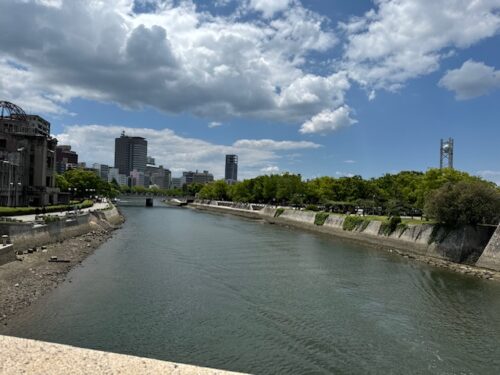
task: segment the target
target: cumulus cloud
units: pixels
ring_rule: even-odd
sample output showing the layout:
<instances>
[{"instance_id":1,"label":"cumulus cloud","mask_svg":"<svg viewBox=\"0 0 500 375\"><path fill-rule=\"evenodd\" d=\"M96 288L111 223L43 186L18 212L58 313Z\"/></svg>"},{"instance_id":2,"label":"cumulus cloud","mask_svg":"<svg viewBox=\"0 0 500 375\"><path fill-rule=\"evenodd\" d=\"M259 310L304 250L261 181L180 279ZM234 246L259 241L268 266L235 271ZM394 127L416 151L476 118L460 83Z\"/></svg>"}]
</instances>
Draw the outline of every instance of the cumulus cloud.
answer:
<instances>
[{"instance_id":1,"label":"cumulus cloud","mask_svg":"<svg viewBox=\"0 0 500 375\"><path fill-rule=\"evenodd\" d=\"M124 130L127 135L145 137L148 141L148 155L155 157L157 164L161 164L173 171L197 170L209 170L218 178L223 178L224 172L225 154L237 154L239 158L239 174L243 177L253 177L259 174L263 168L267 168L271 165L276 166L277 161L283 157L279 152L306 148L313 149L321 146L311 142L277 141L268 139L262 140L239 140L230 145L215 144L199 139L180 136L170 129L131 128L119 126L89 125L74 125L65 127L62 133L55 135L60 144L69 144L78 152L80 160L90 163L98 162L113 165L114 161L114 139Z\"/></svg>"},{"instance_id":2,"label":"cumulus cloud","mask_svg":"<svg viewBox=\"0 0 500 375\"><path fill-rule=\"evenodd\" d=\"M299 131L304 134L315 133L324 134L335 131L341 128L348 127L358 122L350 117L351 110L346 104L332 111L330 110L325 110L310 119L311 120L304 122Z\"/></svg>"},{"instance_id":3,"label":"cumulus cloud","mask_svg":"<svg viewBox=\"0 0 500 375\"><path fill-rule=\"evenodd\" d=\"M32 99L44 109L44 113L61 111L67 101L78 98L117 103L128 108L153 107L169 113L189 112L198 116L221 121L226 118L241 116L270 119L275 121L300 123L322 110L342 103L348 84L347 77L339 75L325 76L308 74L303 66L309 53L330 49L338 40L332 31L326 28L323 17L306 9L298 1L251 1L249 5L267 15L279 11L279 15L270 19L256 19L251 17L217 16L198 10L192 1L141 1L152 5L144 8L149 10L134 13L134 0L85 1L81 0L14 0L0 2L0 57L4 69L6 60L16 62L8 68L10 72L23 77L15 83L19 86L15 92L4 83L0 88L0 96L13 101ZM34 98L25 98L21 92L30 92ZM301 94L293 95L296 87ZM25 67L20 73L17 66Z\"/></svg>"},{"instance_id":4,"label":"cumulus cloud","mask_svg":"<svg viewBox=\"0 0 500 375\"><path fill-rule=\"evenodd\" d=\"M277 12L283 11L283 10L287 9L292 2L292 0L250 0L248 6L253 9L262 13L264 17L271 17Z\"/></svg>"},{"instance_id":5,"label":"cumulus cloud","mask_svg":"<svg viewBox=\"0 0 500 375\"><path fill-rule=\"evenodd\" d=\"M348 70L351 78L370 88L396 90L409 79L430 73L438 69L442 59L448 56L453 49L466 48L485 38L493 36L500 30L500 0L440 0L376 0L377 8L342 25L348 39L345 49L343 67Z\"/></svg>"},{"instance_id":6,"label":"cumulus cloud","mask_svg":"<svg viewBox=\"0 0 500 375\"><path fill-rule=\"evenodd\" d=\"M469 99L488 94L492 91L500 88L500 71L481 62L476 62L472 60L467 60L459 69L449 70L439 82L439 86L447 89L447 90L455 92L456 99L461 100Z\"/></svg>"}]
</instances>

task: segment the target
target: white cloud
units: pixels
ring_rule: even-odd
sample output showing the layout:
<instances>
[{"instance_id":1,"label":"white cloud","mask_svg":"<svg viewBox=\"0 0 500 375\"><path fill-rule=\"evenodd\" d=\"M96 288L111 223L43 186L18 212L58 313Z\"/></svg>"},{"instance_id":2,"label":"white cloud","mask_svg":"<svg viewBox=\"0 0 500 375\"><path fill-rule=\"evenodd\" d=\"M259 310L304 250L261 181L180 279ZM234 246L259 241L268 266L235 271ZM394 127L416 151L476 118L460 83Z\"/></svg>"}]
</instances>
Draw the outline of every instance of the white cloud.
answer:
<instances>
[{"instance_id":1,"label":"white cloud","mask_svg":"<svg viewBox=\"0 0 500 375\"><path fill-rule=\"evenodd\" d=\"M354 177L355 175L355 174L348 172L335 171L337 172L335 174L340 177Z\"/></svg>"},{"instance_id":2,"label":"white cloud","mask_svg":"<svg viewBox=\"0 0 500 375\"><path fill-rule=\"evenodd\" d=\"M279 173L280 170L279 167L275 166L269 166L262 168L260 171L265 174L275 174Z\"/></svg>"},{"instance_id":3,"label":"white cloud","mask_svg":"<svg viewBox=\"0 0 500 375\"><path fill-rule=\"evenodd\" d=\"M222 126L222 123L220 122L212 121L214 122L210 122L208 126L210 128L214 128Z\"/></svg>"},{"instance_id":4,"label":"white cloud","mask_svg":"<svg viewBox=\"0 0 500 375\"><path fill-rule=\"evenodd\" d=\"M250 0L248 6L252 9L262 12L264 17L272 17L276 13L285 10L289 7L293 0Z\"/></svg>"},{"instance_id":5,"label":"white cloud","mask_svg":"<svg viewBox=\"0 0 500 375\"><path fill-rule=\"evenodd\" d=\"M358 122L350 117L351 111L347 105L338 108L333 111L329 110L325 110L315 116L301 126L300 132L304 134L313 133L327 134L326 133L338 130L338 129L350 126Z\"/></svg>"},{"instance_id":6,"label":"white cloud","mask_svg":"<svg viewBox=\"0 0 500 375\"><path fill-rule=\"evenodd\" d=\"M148 155L155 157L157 164L162 165L176 172L188 170L209 170L218 178L223 178L224 172L225 154L237 154L239 158L239 174L244 178L257 176L262 169L271 165L276 166L277 161L283 156L279 152L298 149L316 148L321 146L311 142L275 141L269 139L261 140L240 140L231 145L214 144L200 139L183 137L168 129L133 128L118 126L88 125L74 125L65 127L62 133L55 135L60 144L69 144L79 155L79 159L88 163L96 162L113 165L114 161L114 139L124 130L127 135L145 137L148 142Z\"/></svg>"},{"instance_id":7,"label":"white cloud","mask_svg":"<svg viewBox=\"0 0 500 375\"><path fill-rule=\"evenodd\" d=\"M492 91L500 88L500 71L481 62L476 62L472 60L468 60L458 69L448 70L439 83L439 86L446 88L447 90L455 92L456 99L461 100L469 99L487 94Z\"/></svg>"},{"instance_id":8,"label":"white cloud","mask_svg":"<svg viewBox=\"0 0 500 375\"><path fill-rule=\"evenodd\" d=\"M344 68L348 70L350 77L369 88L396 90L409 79L438 70L441 59L448 57L454 48L466 48L485 38L493 36L500 30L500 0L376 0L377 9L369 11L362 17L354 18L343 26L348 38L348 42L345 48Z\"/></svg>"},{"instance_id":9,"label":"white cloud","mask_svg":"<svg viewBox=\"0 0 500 375\"><path fill-rule=\"evenodd\" d=\"M344 160L344 163L351 164L353 164L357 162L354 160Z\"/></svg>"},{"instance_id":10,"label":"white cloud","mask_svg":"<svg viewBox=\"0 0 500 375\"><path fill-rule=\"evenodd\" d=\"M20 75L16 82L17 92L10 88L10 82L0 85L0 96L6 100L38 103L44 113L61 111L67 101L78 98L117 103L128 108L153 107L169 113L189 112L198 116L222 121L227 118L241 116L269 119L275 121L300 123L324 109L342 104L345 92L349 86L345 75L324 76L308 74L303 66L310 52L327 50L338 42L333 32L325 27L323 17L304 8L296 1L254 2L253 6L266 14L280 11L273 19L257 19L253 17L215 16L198 10L192 1L146 3L154 5L154 12L135 14L132 0L82 1L62 0L58 2L46 0L14 0L0 2L0 59L24 66L23 71L12 65L6 77ZM293 96L294 87L300 88L300 95Z\"/></svg>"},{"instance_id":11,"label":"white cloud","mask_svg":"<svg viewBox=\"0 0 500 375\"><path fill-rule=\"evenodd\" d=\"M245 139L236 141L233 145L235 147L239 147L249 149L258 149L275 150L273 151L282 150L307 149L315 149L321 147L321 145L312 142L306 141L277 141L269 139L253 140Z\"/></svg>"}]
</instances>

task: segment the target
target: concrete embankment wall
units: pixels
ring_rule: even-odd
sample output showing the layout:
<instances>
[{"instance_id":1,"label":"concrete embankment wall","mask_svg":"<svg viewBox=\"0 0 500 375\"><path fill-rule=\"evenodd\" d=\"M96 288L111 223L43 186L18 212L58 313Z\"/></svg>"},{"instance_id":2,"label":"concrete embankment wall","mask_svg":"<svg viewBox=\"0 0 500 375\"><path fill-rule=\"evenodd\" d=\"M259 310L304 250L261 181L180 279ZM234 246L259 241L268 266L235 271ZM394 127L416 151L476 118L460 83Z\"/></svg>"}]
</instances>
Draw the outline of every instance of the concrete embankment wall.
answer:
<instances>
[{"instance_id":1,"label":"concrete embankment wall","mask_svg":"<svg viewBox=\"0 0 500 375\"><path fill-rule=\"evenodd\" d=\"M116 208L97 212L88 213L69 219L64 218L58 221L51 222L44 224L22 223L0 223L0 235L8 235L13 247L0 251L0 265L15 260L15 251L19 250L23 250L29 247L40 246L60 241L87 233L99 227L108 226L104 229L109 229L122 222L122 217Z\"/></svg>"},{"instance_id":2,"label":"concrete embankment wall","mask_svg":"<svg viewBox=\"0 0 500 375\"><path fill-rule=\"evenodd\" d=\"M252 219L262 219L262 217L258 211L254 211L223 206L219 206L197 203L190 203L187 207L200 210L207 211L222 213L228 213L234 215Z\"/></svg>"},{"instance_id":3,"label":"concrete embankment wall","mask_svg":"<svg viewBox=\"0 0 500 375\"><path fill-rule=\"evenodd\" d=\"M249 211L253 217L257 213L259 217L271 223L284 224L333 235L373 245L391 248L418 255L437 258L459 263L474 264L481 255L485 247L492 235L493 229L489 227L475 227L469 226L453 230L429 224L416 224L398 228L389 235L383 234L381 221L371 221L367 224L359 226L351 231L343 229L346 216L330 214L322 226L314 225L316 212L285 209L276 218L277 208L266 207L258 212ZM232 213L232 209L225 207L217 207L217 211L221 212ZM206 210L214 210L212 205L204 205ZM238 213L243 216L242 212Z\"/></svg>"},{"instance_id":4,"label":"concrete embankment wall","mask_svg":"<svg viewBox=\"0 0 500 375\"><path fill-rule=\"evenodd\" d=\"M485 249L483 253L480 257L477 263L478 266L495 270L500 272L500 225L498 225L494 233Z\"/></svg>"}]
</instances>

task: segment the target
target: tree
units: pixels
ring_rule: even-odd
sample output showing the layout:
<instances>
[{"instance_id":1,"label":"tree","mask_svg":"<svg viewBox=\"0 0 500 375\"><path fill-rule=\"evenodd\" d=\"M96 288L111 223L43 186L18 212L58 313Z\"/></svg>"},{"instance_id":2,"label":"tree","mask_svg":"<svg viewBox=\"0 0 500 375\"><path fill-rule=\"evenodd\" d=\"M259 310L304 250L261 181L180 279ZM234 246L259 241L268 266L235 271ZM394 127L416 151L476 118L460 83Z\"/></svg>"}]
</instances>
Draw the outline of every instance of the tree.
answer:
<instances>
[{"instance_id":1,"label":"tree","mask_svg":"<svg viewBox=\"0 0 500 375\"><path fill-rule=\"evenodd\" d=\"M500 190L483 181L470 180L472 181L461 181L457 183L446 183L441 187L429 193L425 202L424 210L427 216L435 219L439 222L451 226L455 226L467 224L473 225L483 223L494 224L498 224L500 219Z\"/></svg>"}]
</instances>

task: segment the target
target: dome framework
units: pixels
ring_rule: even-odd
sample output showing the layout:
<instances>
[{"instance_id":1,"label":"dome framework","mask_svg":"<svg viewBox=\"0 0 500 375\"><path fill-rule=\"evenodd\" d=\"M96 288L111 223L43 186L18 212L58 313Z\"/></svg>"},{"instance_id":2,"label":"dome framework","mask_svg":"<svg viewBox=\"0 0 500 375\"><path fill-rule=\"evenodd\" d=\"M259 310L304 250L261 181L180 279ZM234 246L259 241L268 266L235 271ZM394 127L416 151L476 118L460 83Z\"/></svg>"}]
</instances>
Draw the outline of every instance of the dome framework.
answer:
<instances>
[{"instance_id":1,"label":"dome framework","mask_svg":"<svg viewBox=\"0 0 500 375\"><path fill-rule=\"evenodd\" d=\"M10 102L6 101L0 101L0 119L8 119L26 122L27 120L27 116L23 109L20 107Z\"/></svg>"}]
</instances>

